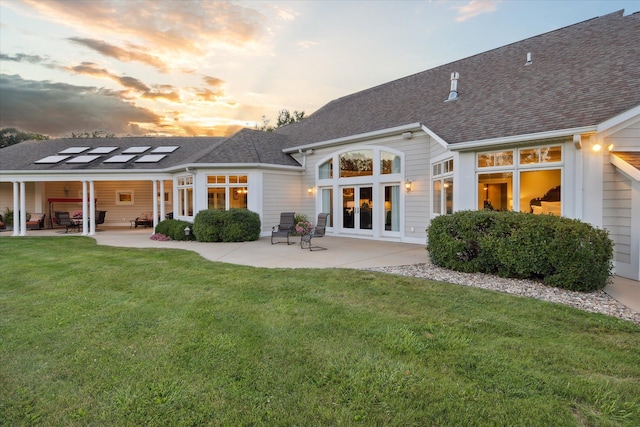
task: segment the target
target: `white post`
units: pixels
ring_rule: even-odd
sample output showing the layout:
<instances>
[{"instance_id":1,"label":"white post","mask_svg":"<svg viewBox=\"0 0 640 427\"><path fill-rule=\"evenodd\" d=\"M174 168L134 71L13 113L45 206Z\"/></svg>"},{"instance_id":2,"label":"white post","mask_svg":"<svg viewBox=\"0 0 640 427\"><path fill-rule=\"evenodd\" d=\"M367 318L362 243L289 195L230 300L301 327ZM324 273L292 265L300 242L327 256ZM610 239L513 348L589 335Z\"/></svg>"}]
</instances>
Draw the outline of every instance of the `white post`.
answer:
<instances>
[{"instance_id":1,"label":"white post","mask_svg":"<svg viewBox=\"0 0 640 427\"><path fill-rule=\"evenodd\" d=\"M13 236L18 236L20 229L18 217L20 208L19 201L19 183L16 181L14 181L13 184Z\"/></svg>"},{"instance_id":2,"label":"white post","mask_svg":"<svg viewBox=\"0 0 640 427\"><path fill-rule=\"evenodd\" d=\"M165 208L164 193L165 195L165 184L164 179L160 181L160 201L159 199L160 207L160 220L164 220L166 215Z\"/></svg>"},{"instance_id":3,"label":"white post","mask_svg":"<svg viewBox=\"0 0 640 427\"><path fill-rule=\"evenodd\" d=\"M152 235L155 231L155 227L157 226L158 220L158 203L157 199L158 189L158 184L157 180L153 180L153 226Z\"/></svg>"},{"instance_id":4,"label":"white post","mask_svg":"<svg viewBox=\"0 0 640 427\"><path fill-rule=\"evenodd\" d=\"M89 212L90 224L89 235L95 235L96 230L96 226L95 191L95 185L94 181L89 181L89 197L90 195L89 201L90 205L89 206L90 214Z\"/></svg>"},{"instance_id":5,"label":"white post","mask_svg":"<svg viewBox=\"0 0 640 427\"><path fill-rule=\"evenodd\" d=\"M82 181L82 228L83 226L82 235L88 235L89 214L87 196L88 198L87 189L87 181Z\"/></svg>"},{"instance_id":6,"label":"white post","mask_svg":"<svg viewBox=\"0 0 640 427\"><path fill-rule=\"evenodd\" d=\"M20 231L19 236L26 236L26 210L25 183L23 180L20 184ZM14 215L14 225L15 223L15 213Z\"/></svg>"}]
</instances>

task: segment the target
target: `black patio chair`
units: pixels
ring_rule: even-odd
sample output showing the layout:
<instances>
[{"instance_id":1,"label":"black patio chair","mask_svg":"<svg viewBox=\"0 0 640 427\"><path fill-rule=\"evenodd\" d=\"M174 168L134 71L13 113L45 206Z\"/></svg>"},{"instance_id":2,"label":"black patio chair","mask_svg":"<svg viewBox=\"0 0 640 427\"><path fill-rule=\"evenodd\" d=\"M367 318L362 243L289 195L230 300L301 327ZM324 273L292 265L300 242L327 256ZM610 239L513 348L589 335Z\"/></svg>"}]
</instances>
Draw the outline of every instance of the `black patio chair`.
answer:
<instances>
[{"instance_id":1,"label":"black patio chair","mask_svg":"<svg viewBox=\"0 0 640 427\"><path fill-rule=\"evenodd\" d=\"M326 230L327 222L329 213L319 213L316 225L312 230L311 233L301 236L300 246L304 249L304 245L308 245L308 249L311 251L316 250L326 250L327 248L319 246L312 246L312 238L319 238L324 237Z\"/></svg>"},{"instance_id":2,"label":"black patio chair","mask_svg":"<svg viewBox=\"0 0 640 427\"><path fill-rule=\"evenodd\" d=\"M280 223L272 228L271 240L271 244L274 244L274 236L275 237L286 237L288 246L296 242L290 242L289 236L294 232L295 222L295 212L283 212L280 216ZM285 243L283 242L275 242L276 243Z\"/></svg>"}]
</instances>

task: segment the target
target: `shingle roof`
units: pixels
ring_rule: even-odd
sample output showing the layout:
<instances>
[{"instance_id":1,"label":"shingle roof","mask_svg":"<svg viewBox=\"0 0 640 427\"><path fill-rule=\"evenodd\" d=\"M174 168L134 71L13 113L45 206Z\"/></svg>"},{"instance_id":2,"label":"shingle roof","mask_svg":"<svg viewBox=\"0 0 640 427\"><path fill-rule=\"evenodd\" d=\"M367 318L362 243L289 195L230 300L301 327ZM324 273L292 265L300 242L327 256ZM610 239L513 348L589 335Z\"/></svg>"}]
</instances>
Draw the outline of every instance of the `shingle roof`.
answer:
<instances>
[{"instance_id":1,"label":"shingle roof","mask_svg":"<svg viewBox=\"0 0 640 427\"><path fill-rule=\"evenodd\" d=\"M157 137L129 137L125 138L101 138L79 139L67 138L38 141L26 141L0 149L0 170L6 171L15 170L48 171L94 170L162 170L173 166L192 163L205 152L222 144L226 138L189 138L171 137L167 138ZM87 163L69 163L68 160L87 153L96 147L118 147L107 154L103 154L97 159ZM62 151L72 147L90 147L82 153L71 155L67 158L57 163L50 163L40 164L35 162L46 157L57 155ZM157 162L136 162L141 156L152 154L153 149L169 146L180 147ZM121 153L131 147L150 147L143 152L137 154L131 160L121 163L107 163L103 161Z\"/></svg>"},{"instance_id":2,"label":"shingle roof","mask_svg":"<svg viewBox=\"0 0 640 427\"><path fill-rule=\"evenodd\" d=\"M640 12L625 16L619 11L521 41L362 91L330 102L301 122L275 130L280 134L290 136L290 146L300 146L420 122L450 144L589 126L593 126L640 104ZM460 76L458 84L459 99L444 103L449 96L451 72L458 72ZM528 52L532 54L532 64L525 66Z\"/></svg>"},{"instance_id":3,"label":"shingle roof","mask_svg":"<svg viewBox=\"0 0 640 427\"><path fill-rule=\"evenodd\" d=\"M301 166L292 157L282 151L289 139L285 136L272 133L248 129L243 129L226 140L224 144L220 144L214 147L205 154L197 159L196 163L229 163L242 164L246 163L267 164L272 164L290 166Z\"/></svg>"},{"instance_id":4,"label":"shingle roof","mask_svg":"<svg viewBox=\"0 0 640 427\"><path fill-rule=\"evenodd\" d=\"M612 154L618 157L625 162L639 171L640 171L640 152L619 152L615 151L617 152L612 152Z\"/></svg>"}]
</instances>

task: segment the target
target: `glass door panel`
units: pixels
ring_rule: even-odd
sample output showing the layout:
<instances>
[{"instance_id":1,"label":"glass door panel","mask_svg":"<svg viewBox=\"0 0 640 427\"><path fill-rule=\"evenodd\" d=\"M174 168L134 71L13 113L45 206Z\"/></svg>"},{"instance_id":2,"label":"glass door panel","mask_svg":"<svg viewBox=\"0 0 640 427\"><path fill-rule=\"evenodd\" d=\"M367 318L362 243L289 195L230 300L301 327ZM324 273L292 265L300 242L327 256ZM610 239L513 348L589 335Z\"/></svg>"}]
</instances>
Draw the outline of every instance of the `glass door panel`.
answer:
<instances>
[{"instance_id":1,"label":"glass door panel","mask_svg":"<svg viewBox=\"0 0 640 427\"><path fill-rule=\"evenodd\" d=\"M373 207L374 203L373 198L373 188L370 186L355 186L351 187L342 187L342 228L346 230L353 230L357 232L362 231L368 232L373 229Z\"/></svg>"}]
</instances>

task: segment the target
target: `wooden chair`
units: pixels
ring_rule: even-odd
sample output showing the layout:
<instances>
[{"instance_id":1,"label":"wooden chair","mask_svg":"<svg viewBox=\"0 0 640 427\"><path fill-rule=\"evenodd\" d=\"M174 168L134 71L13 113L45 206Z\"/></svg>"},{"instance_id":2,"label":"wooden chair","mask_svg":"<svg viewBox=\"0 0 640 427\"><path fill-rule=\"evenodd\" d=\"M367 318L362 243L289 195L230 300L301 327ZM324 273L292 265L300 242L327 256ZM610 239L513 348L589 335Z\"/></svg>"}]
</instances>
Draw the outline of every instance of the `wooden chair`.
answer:
<instances>
[{"instance_id":1,"label":"wooden chair","mask_svg":"<svg viewBox=\"0 0 640 427\"><path fill-rule=\"evenodd\" d=\"M308 249L311 251L316 250L326 250L327 248L319 246L312 246L312 239L324 237L326 230L327 222L329 213L318 213L318 219L316 225L310 233L306 234L301 237L300 246L304 249L305 244L308 245Z\"/></svg>"},{"instance_id":2,"label":"wooden chair","mask_svg":"<svg viewBox=\"0 0 640 427\"><path fill-rule=\"evenodd\" d=\"M272 228L271 240L271 244L274 244L274 236L275 237L286 237L288 246L296 242L290 242L289 236L294 232L295 222L295 212L283 212L280 216L280 223ZM283 242L275 242L276 243L285 243Z\"/></svg>"}]
</instances>

